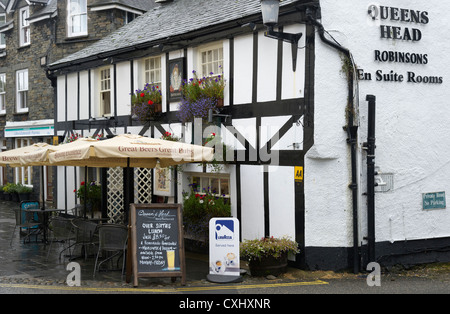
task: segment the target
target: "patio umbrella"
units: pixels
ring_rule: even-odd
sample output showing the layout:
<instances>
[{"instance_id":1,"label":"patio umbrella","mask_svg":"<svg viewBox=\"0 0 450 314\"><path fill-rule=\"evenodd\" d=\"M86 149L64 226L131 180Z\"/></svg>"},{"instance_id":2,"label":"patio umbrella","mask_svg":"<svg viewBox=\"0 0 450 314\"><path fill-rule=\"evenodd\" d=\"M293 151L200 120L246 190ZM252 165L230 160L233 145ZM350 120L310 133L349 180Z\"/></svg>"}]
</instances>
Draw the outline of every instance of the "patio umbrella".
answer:
<instances>
[{"instance_id":1,"label":"patio umbrella","mask_svg":"<svg viewBox=\"0 0 450 314\"><path fill-rule=\"evenodd\" d=\"M95 140L90 140L85 143L77 145L76 142L81 140L81 138L69 144L62 145L53 152L48 153L50 164L72 166L107 167L120 167L128 169L133 167L142 168L154 168L159 163L162 168L185 163L211 161L213 158L214 152L213 148L145 137L139 135L123 134L118 135L113 138L99 141ZM125 186L125 193L124 210L127 211L129 204L129 189ZM125 180L126 185L130 184L129 172L127 169Z\"/></svg>"},{"instance_id":2,"label":"patio umbrella","mask_svg":"<svg viewBox=\"0 0 450 314\"><path fill-rule=\"evenodd\" d=\"M88 145L84 145L69 147L62 147L53 152L49 153L50 164L78 166L82 165L94 167L129 167L154 168L159 160L160 167L166 167L179 164L194 162L212 161L214 152L212 148L165 140L150 138L142 136L129 134L122 134L110 139L99 141L94 140Z\"/></svg>"},{"instance_id":3,"label":"patio umbrella","mask_svg":"<svg viewBox=\"0 0 450 314\"><path fill-rule=\"evenodd\" d=\"M4 166L8 165L12 167L19 167L37 165L41 164L34 164L34 159L29 159L29 163L21 163L21 157L34 155L36 153L41 155L47 152L53 146L49 144L40 142L41 143L36 143L31 145L19 148L8 150L0 153L0 166ZM41 160L44 161L44 159Z\"/></svg>"},{"instance_id":4,"label":"patio umbrella","mask_svg":"<svg viewBox=\"0 0 450 314\"><path fill-rule=\"evenodd\" d=\"M44 192L44 178L43 165L49 165L49 162L47 156L49 150L55 146L46 143L40 142L27 146L6 151L0 153L0 165L4 166L8 165L12 167L37 166L41 166L41 185L42 205L42 209L45 209ZM26 160L21 160L24 158Z\"/></svg>"}]
</instances>

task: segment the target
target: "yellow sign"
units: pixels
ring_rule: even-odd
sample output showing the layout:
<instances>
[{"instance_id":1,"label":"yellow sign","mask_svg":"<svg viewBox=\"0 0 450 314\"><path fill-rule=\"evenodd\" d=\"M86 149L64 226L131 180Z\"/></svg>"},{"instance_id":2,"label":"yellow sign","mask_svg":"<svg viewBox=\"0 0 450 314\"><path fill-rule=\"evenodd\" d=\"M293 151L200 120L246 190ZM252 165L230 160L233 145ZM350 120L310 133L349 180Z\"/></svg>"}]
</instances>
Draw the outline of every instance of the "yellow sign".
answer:
<instances>
[{"instance_id":1,"label":"yellow sign","mask_svg":"<svg viewBox=\"0 0 450 314\"><path fill-rule=\"evenodd\" d=\"M303 180L303 167L299 166L295 166L295 174L294 178L296 182L302 182Z\"/></svg>"},{"instance_id":2,"label":"yellow sign","mask_svg":"<svg viewBox=\"0 0 450 314\"><path fill-rule=\"evenodd\" d=\"M59 143L58 144L59 139L58 136L53 136L53 145L58 145Z\"/></svg>"}]
</instances>

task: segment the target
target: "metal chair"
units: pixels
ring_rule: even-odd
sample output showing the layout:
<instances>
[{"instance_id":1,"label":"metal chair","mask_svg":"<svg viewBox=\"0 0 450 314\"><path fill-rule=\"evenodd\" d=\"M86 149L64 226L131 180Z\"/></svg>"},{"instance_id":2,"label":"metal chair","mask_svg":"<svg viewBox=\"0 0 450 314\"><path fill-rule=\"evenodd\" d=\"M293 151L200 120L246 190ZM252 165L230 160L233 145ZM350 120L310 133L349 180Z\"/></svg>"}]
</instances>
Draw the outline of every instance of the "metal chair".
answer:
<instances>
[{"instance_id":1,"label":"metal chair","mask_svg":"<svg viewBox=\"0 0 450 314\"><path fill-rule=\"evenodd\" d=\"M63 247L59 255L59 260L61 260L61 256L64 251L69 249L69 256L70 254L70 241L75 239L75 235L74 228L71 222L73 220L71 219L60 216L56 216L51 219L49 226L51 233L51 239L50 244L47 255L47 261L49 256L53 242L58 241L64 242L62 244L68 243L68 247Z\"/></svg>"},{"instance_id":2,"label":"metal chair","mask_svg":"<svg viewBox=\"0 0 450 314\"><path fill-rule=\"evenodd\" d=\"M36 235L36 243L37 241L37 235L40 233L42 224L38 220L37 216L34 212L29 212L23 211L20 207L14 209L16 223L11 237L10 246L12 246L12 243L16 229L18 226L20 231L22 228L26 228L28 232L24 239L24 244L27 237L29 239L31 235Z\"/></svg>"},{"instance_id":3,"label":"metal chair","mask_svg":"<svg viewBox=\"0 0 450 314\"><path fill-rule=\"evenodd\" d=\"M97 241L95 241L94 233L96 233L97 225L96 223L81 218L72 220L72 224L74 228L75 236L75 243L70 246L70 247L74 246L81 245L84 251L85 261L88 255L87 252L87 247L90 245L95 246Z\"/></svg>"},{"instance_id":4,"label":"metal chair","mask_svg":"<svg viewBox=\"0 0 450 314\"><path fill-rule=\"evenodd\" d=\"M120 224L111 224L108 223L104 224L100 224L98 228L99 241L99 245L95 263L93 277L95 278L96 271L100 269L100 265L105 262L111 260L116 256L122 253L123 262L122 265L122 276L124 271L125 265L125 261L128 236L128 230L127 226ZM106 258L99 263L98 264L98 259L101 252L106 252L110 254L116 253ZM119 260L118 258L117 263L118 265Z\"/></svg>"}]
</instances>

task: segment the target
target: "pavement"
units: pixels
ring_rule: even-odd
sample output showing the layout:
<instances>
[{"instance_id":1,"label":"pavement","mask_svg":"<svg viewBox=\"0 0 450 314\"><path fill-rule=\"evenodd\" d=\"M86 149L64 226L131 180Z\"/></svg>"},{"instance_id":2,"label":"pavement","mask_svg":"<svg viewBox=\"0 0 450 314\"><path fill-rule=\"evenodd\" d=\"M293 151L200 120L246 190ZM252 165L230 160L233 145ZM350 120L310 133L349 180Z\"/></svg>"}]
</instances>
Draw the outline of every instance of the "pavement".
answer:
<instances>
[{"instance_id":1,"label":"pavement","mask_svg":"<svg viewBox=\"0 0 450 314\"><path fill-rule=\"evenodd\" d=\"M268 289L274 293L297 293L301 291L308 291L312 293L374 293L374 289L368 288L366 283L367 273L354 274L347 272L319 271L308 271L289 267L287 272L277 277L254 277L245 272L242 277L242 282L226 284L211 282L207 280L209 259L208 255L186 251L186 285L182 286L180 278L173 281L169 278L139 278L139 293L177 293L185 291L192 293L203 291L203 293L227 293L233 289L250 293L267 293ZM71 260L67 256L59 259L59 254L63 247L63 243L55 242L51 247L39 240L38 242L23 243L23 239L17 229L10 247L10 242L15 224L13 209L20 204L14 202L0 201L0 293L17 293L18 289L42 291L50 293L71 293L75 287L70 287L66 279L73 269L66 269ZM446 293L450 292L450 263L418 266L411 269L393 269L382 273L383 291L398 293L400 291L410 292L415 290L400 290L408 288L411 283L417 291L437 291ZM91 249L86 258L82 257L74 260L80 265L81 277L80 284L83 292L100 293L120 292L127 293L136 291L131 282L127 283L119 270L102 270L93 277L96 249ZM79 247L71 256L78 256L82 255ZM241 269L248 270L246 263L241 261ZM429 288L425 288L424 283L428 284ZM402 285L399 289L396 285Z\"/></svg>"},{"instance_id":2,"label":"pavement","mask_svg":"<svg viewBox=\"0 0 450 314\"><path fill-rule=\"evenodd\" d=\"M68 256L59 257L60 251L64 248L63 243L55 242L51 245L44 243L39 239L35 243L35 238L31 236L31 242L23 243L23 237L16 228L11 246L10 242L15 224L13 209L20 203L0 200L0 285L29 285L68 286L67 278L73 269L66 269L71 260L80 264L81 278L80 282L83 287L92 287L133 288L132 277L129 284L120 270L102 270L93 277L95 258L97 248L90 248L87 257L71 258L82 255L80 245L72 253L72 257ZM212 283L207 280L209 259L208 255L186 251L185 255L186 269L186 286L216 286L222 284ZM139 288L162 288L181 287L181 281L178 277L174 283L170 278L139 278ZM251 284L298 279L291 275L297 270L292 269L290 273L285 274L277 278L252 277L247 274L243 275L243 284ZM247 269L245 262L241 261L241 269Z\"/></svg>"}]
</instances>

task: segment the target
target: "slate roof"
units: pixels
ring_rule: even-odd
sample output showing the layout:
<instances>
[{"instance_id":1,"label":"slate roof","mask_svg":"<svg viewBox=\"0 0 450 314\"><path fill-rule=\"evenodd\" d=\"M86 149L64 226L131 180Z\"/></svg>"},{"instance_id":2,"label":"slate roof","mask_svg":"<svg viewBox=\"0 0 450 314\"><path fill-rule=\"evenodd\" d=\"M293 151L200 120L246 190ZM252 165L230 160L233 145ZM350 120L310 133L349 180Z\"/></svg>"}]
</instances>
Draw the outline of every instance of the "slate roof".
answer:
<instances>
[{"instance_id":1,"label":"slate roof","mask_svg":"<svg viewBox=\"0 0 450 314\"><path fill-rule=\"evenodd\" d=\"M33 2L35 3L39 3L43 5L44 5L41 10L35 10L31 16L28 18L31 20L42 16L46 16L50 17L53 14L57 12L57 0L42 0L38 1L34 0Z\"/></svg>"},{"instance_id":2,"label":"slate roof","mask_svg":"<svg viewBox=\"0 0 450 314\"><path fill-rule=\"evenodd\" d=\"M173 2L162 4L149 11L123 27L88 47L55 62L50 65L50 69L54 69L62 67L66 64L75 62L79 63L84 59L88 60L95 56L106 52L123 51L133 47L137 47L145 43L150 43L168 39L174 36L180 35L239 19L249 16L261 14L261 9L260 0L174 0ZM300 0L285 0L280 2L280 6L288 5Z\"/></svg>"}]
</instances>

